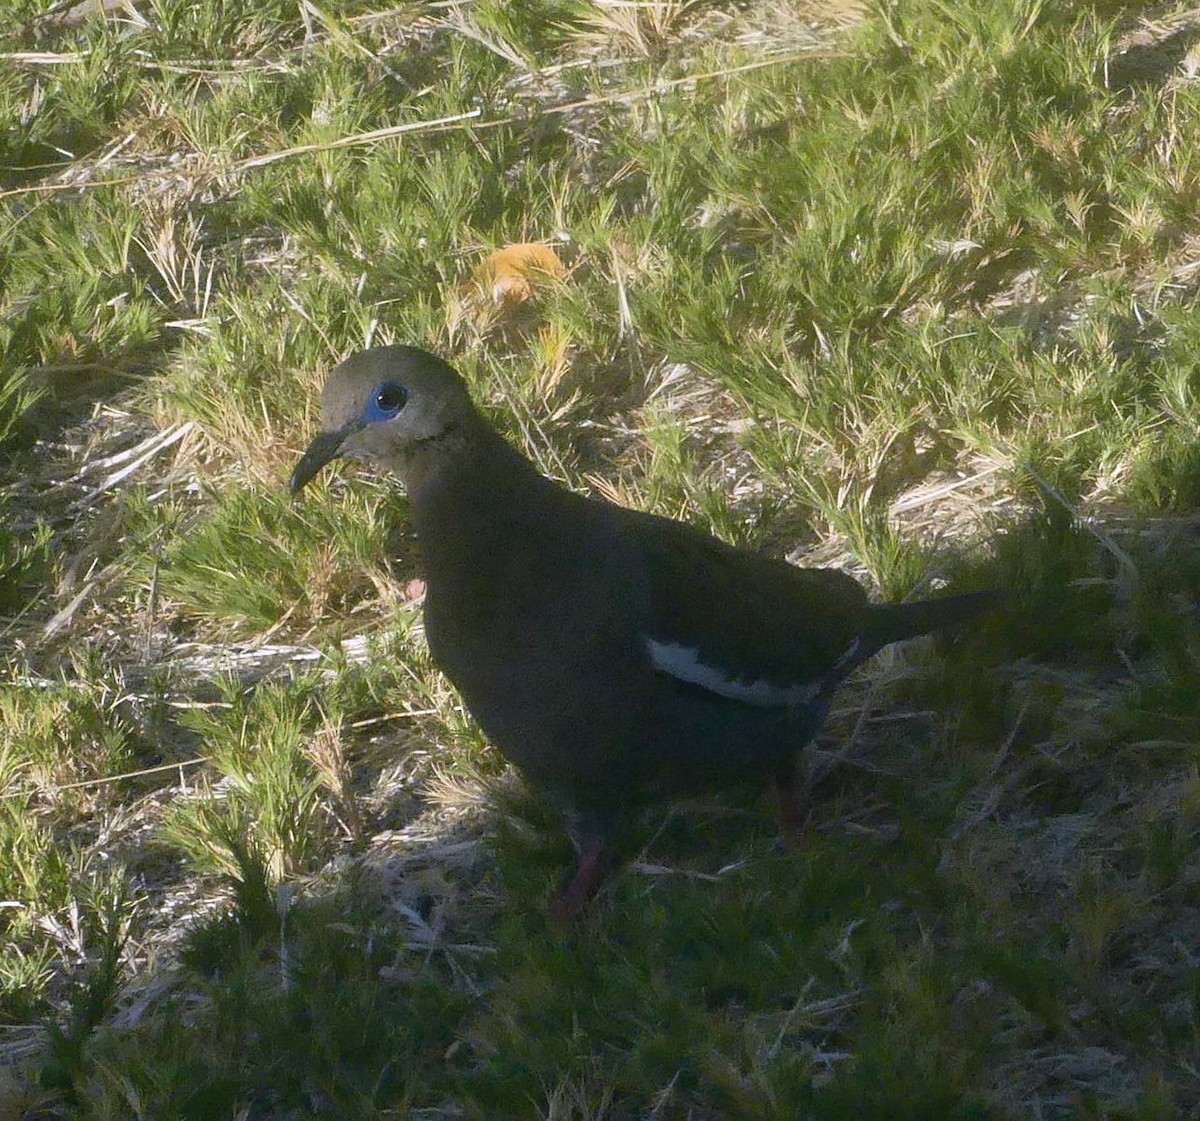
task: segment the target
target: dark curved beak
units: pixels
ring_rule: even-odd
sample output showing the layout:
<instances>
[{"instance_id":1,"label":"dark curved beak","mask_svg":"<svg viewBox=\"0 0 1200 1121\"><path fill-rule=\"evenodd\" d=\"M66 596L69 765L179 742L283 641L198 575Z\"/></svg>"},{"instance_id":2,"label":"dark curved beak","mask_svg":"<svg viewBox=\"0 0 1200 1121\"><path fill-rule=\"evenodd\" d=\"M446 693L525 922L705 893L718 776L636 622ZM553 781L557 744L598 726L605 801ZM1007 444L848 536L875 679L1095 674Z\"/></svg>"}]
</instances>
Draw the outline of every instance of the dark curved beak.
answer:
<instances>
[{"instance_id":1,"label":"dark curved beak","mask_svg":"<svg viewBox=\"0 0 1200 1121\"><path fill-rule=\"evenodd\" d=\"M327 464L340 455L343 443L356 426L348 425L338 430L319 432L309 445L292 472L289 483L290 493L297 494Z\"/></svg>"}]
</instances>

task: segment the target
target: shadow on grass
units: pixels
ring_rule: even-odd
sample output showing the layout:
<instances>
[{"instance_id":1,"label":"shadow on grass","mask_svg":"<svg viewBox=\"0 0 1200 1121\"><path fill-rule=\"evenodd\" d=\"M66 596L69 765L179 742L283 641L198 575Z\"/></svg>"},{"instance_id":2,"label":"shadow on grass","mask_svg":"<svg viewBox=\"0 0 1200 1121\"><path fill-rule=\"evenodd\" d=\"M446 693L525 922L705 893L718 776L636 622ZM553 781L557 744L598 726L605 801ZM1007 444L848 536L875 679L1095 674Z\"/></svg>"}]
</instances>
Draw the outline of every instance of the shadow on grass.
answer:
<instances>
[{"instance_id":1,"label":"shadow on grass","mask_svg":"<svg viewBox=\"0 0 1200 1121\"><path fill-rule=\"evenodd\" d=\"M59 1087L85 1110L119 1102L162 1115L200 1117L242 1108L261 1115L371 1116L388 1109L474 1117L550 1115L699 1117L976 1118L1052 1106L1083 1090L1102 1109L1119 1104L1152 1117L1156 1102L1198 1100L1186 1070L1191 1040L1177 998L1187 991L1185 963L1171 948L1180 923L1197 910L1181 854L1195 832L1186 813L1142 817L1136 808L1161 798L1163 771L1185 764L1163 743L1196 733L1197 662L1180 654L1200 572L1193 541L1075 519L1053 505L998 534L993 558L963 564L953 587L1006 586L1010 606L966 631L899 648L869 664L839 695L829 728L812 751L808 836L799 852L778 851L769 800L753 789L728 791L672 812L653 807L630 824L626 864L569 935L550 926L546 907L570 857L555 814L538 796L501 797L481 826L493 838L481 853L475 828L459 826L427 846L404 831L305 890L273 885L254 849L243 847L228 910L195 929L166 993L89 1029Z\"/></svg>"}]
</instances>

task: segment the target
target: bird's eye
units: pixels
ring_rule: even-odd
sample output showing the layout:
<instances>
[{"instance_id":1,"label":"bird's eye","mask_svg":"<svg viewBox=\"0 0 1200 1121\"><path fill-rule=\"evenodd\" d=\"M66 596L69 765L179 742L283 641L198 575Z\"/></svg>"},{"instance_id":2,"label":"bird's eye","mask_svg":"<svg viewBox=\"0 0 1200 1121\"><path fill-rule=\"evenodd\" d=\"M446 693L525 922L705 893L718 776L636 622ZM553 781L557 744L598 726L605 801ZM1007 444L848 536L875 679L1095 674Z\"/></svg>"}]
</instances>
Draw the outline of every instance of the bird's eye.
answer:
<instances>
[{"instance_id":1,"label":"bird's eye","mask_svg":"<svg viewBox=\"0 0 1200 1121\"><path fill-rule=\"evenodd\" d=\"M375 389L371 397L367 412L367 420L374 421L389 419L397 415L407 402L408 394L404 387L396 383L389 382L382 384Z\"/></svg>"},{"instance_id":2,"label":"bird's eye","mask_svg":"<svg viewBox=\"0 0 1200 1121\"><path fill-rule=\"evenodd\" d=\"M397 412L405 404L407 395L402 386L388 383L377 390L375 401L379 409L384 412Z\"/></svg>"}]
</instances>

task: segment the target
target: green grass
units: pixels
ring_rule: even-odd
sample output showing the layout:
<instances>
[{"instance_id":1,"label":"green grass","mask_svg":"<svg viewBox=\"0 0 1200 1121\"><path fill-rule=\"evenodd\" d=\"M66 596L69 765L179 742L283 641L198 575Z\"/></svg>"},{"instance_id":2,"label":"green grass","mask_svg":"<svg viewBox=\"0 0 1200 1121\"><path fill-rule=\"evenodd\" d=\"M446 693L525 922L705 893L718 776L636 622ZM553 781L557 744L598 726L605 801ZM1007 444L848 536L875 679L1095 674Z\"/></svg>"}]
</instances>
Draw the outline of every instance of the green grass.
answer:
<instances>
[{"instance_id":1,"label":"green grass","mask_svg":"<svg viewBox=\"0 0 1200 1121\"><path fill-rule=\"evenodd\" d=\"M44 1117L1181 1118L1200 1110L1197 1076L1198 617L1200 93L1183 56L1200 28L1185 8L1015 0L817 8L799 3L373 5L156 1L115 17L68 19L31 0L0 13L0 463L0 1019L6 1111ZM292 504L284 480L316 423L321 378L348 351L395 339L450 356L496 424L551 476L803 563L846 566L890 599L940 584L1010 588L1012 609L968 635L882 655L845 689L809 758L811 828L800 852L778 853L768 800L744 790L646 814L626 841L632 858L569 938L550 928L545 912L570 856L553 810L513 780L428 658L409 584L421 571L401 490L346 465ZM551 240L568 273L511 314L479 300L470 281L489 251L523 240Z\"/></svg>"}]
</instances>

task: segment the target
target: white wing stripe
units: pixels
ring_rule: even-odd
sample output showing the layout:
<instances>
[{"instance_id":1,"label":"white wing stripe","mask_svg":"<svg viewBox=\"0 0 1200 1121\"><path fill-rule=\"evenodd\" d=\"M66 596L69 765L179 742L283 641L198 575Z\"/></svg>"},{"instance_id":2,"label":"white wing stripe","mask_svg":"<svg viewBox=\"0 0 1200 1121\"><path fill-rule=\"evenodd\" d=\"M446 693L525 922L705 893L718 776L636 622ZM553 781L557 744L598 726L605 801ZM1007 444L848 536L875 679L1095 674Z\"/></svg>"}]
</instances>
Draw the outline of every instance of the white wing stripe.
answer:
<instances>
[{"instance_id":1,"label":"white wing stripe","mask_svg":"<svg viewBox=\"0 0 1200 1121\"><path fill-rule=\"evenodd\" d=\"M821 681L810 681L784 686L776 685L764 680L749 680L730 677L723 671L700 661L698 650L675 643L661 643L649 638L647 645L654 668L687 683L699 686L723 697L762 707L770 707L802 704L811 700L821 689Z\"/></svg>"}]
</instances>

